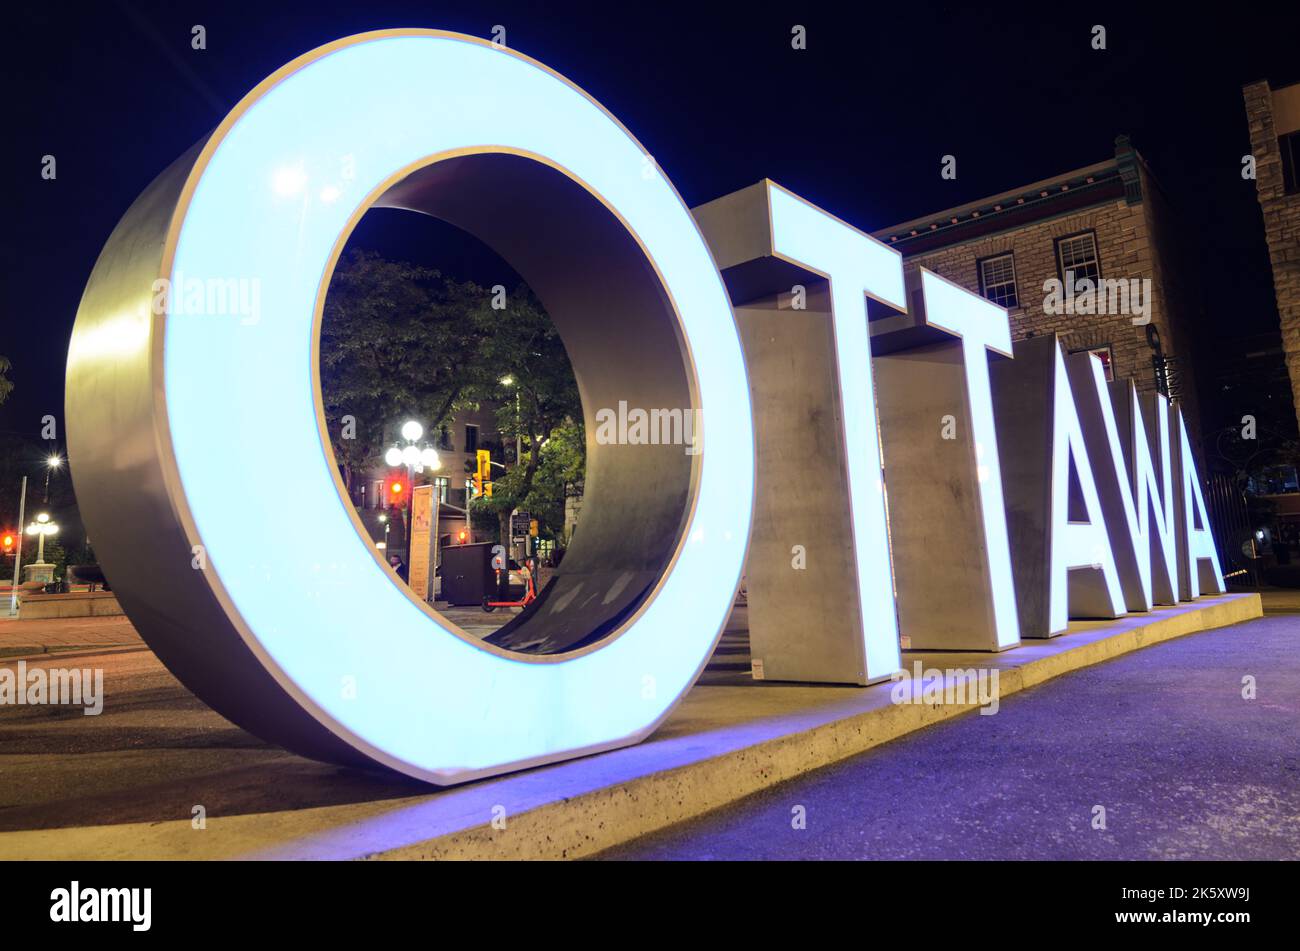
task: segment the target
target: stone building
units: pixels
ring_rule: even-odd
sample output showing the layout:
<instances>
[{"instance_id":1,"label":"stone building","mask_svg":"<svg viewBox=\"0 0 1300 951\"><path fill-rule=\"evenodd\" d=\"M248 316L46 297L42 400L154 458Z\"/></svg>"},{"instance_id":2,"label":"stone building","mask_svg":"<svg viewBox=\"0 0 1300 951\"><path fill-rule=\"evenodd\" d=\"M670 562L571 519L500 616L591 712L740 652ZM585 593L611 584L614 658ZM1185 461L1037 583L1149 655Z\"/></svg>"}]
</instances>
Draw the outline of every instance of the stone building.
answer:
<instances>
[{"instance_id":1,"label":"stone building","mask_svg":"<svg viewBox=\"0 0 1300 951\"><path fill-rule=\"evenodd\" d=\"M485 403L476 408L463 410L439 428L437 432L426 433L423 440L438 451L441 465L437 473L428 473L428 480L437 485L440 501L464 508L466 498L466 483L473 477L468 469L475 465L477 449L489 449L497 462L503 461L501 438L498 432L495 404ZM357 481L353 501L358 510L381 509L384 505L384 483L393 471L378 461L375 466ZM394 434L394 443L399 442Z\"/></svg>"},{"instance_id":2,"label":"stone building","mask_svg":"<svg viewBox=\"0 0 1300 951\"><path fill-rule=\"evenodd\" d=\"M1273 90L1266 80L1245 85L1243 93L1248 120L1257 194L1263 215L1285 358L1290 378L1294 404L1300 417L1300 82Z\"/></svg>"},{"instance_id":3,"label":"stone building","mask_svg":"<svg viewBox=\"0 0 1300 951\"><path fill-rule=\"evenodd\" d=\"M433 483L439 504L439 546L458 543L461 530L467 528L464 510L477 450L486 448L498 462L505 458L497 423L496 404L488 402L474 408L462 410L435 431L425 434L420 443L437 449L440 465L436 472L421 470L416 479L416 484ZM391 507L385 490L395 476L405 476L405 468L390 468L377 458L375 465L358 475L353 482L351 501L371 539L400 556L404 554L406 545L405 517ZM400 418L392 424L391 443L400 446L396 430Z\"/></svg>"},{"instance_id":4,"label":"stone building","mask_svg":"<svg viewBox=\"0 0 1300 951\"><path fill-rule=\"evenodd\" d=\"M1110 379L1132 377L1142 392L1161 391L1182 403L1192 434L1200 433L1192 363L1193 337L1199 320L1194 267L1182 245L1176 216L1147 166L1125 136L1118 137L1113 158L992 196L876 231L872 236L902 252L907 275L923 266L1008 308L1014 340L1056 331L1069 352L1090 351L1100 354Z\"/></svg>"}]
</instances>

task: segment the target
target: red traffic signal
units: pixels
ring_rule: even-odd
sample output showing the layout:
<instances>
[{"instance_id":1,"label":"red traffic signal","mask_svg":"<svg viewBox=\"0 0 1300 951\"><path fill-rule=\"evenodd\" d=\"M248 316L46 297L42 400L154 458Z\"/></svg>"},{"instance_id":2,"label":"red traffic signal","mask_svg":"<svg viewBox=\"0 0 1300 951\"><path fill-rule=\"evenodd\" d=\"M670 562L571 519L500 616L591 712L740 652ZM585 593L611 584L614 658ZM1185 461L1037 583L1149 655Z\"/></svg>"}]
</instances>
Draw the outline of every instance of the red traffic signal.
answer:
<instances>
[{"instance_id":1,"label":"red traffic signal","mask_svg":"<svg viewBox=\"0 0 1300 951\"><path fill-rule=\"evenodd\" d=\"M400 479L394 479L389 482L388 489L388 503L391 505L399 504L404 501L406 490L406 484Z\"/></svg>"},{"instance_id":2,"label":"red traffic signal","mask_svg":"<svg viewBox=\"0 0 1300 951\"><path fill-rule=\"evenodd\" d=\"M16 532L4 532L2 538L0 538L0 545L2 545L4 554L10 554L14 552L17 542L17 536Z\"/></svg>"}]
</instances>

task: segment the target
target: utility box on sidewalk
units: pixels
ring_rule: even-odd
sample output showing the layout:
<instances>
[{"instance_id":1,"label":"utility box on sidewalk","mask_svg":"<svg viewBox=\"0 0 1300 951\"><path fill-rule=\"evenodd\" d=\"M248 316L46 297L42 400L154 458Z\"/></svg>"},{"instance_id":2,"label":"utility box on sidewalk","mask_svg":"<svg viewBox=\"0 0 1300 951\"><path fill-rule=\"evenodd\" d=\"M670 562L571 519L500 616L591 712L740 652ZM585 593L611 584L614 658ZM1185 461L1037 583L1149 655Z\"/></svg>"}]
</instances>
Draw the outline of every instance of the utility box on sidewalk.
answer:
<instances>
[{"instance_id":1,"label":"utility box on sidewalk","mask_svg":"<svg viewBox=\"0 0 1300 951\"><path fill-rule=\"evenodd\" d=\"M442 549L442 560L441 589L442 599L453 605L480 605L487 594L494 593L495 574L491 566L493 542L447 546Z\"/></svg>"}]
</instances>

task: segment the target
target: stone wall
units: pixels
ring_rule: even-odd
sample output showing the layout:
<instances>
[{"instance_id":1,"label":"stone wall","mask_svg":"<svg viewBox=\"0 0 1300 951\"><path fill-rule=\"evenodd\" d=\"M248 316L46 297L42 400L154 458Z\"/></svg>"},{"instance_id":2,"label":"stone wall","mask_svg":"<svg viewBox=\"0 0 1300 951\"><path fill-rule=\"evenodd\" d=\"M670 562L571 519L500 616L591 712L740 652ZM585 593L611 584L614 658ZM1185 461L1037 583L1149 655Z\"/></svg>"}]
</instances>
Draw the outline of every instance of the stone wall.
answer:
<instances>
[{"instance_id":1,"label":"stone wall","mask_svg":"<svg viewBox=\"0 0 1300 951\"><path fill-rule=\"evenodd\" d=\"M1300 417L1300 194L1285 194L1282 162L1274 119L1273 92L1265 80L1244 86L1243 93L1256 171L1256 189L1264 220L1265 232L1271 263L1284 352L1298 417Z\"/></svg>"},{"instance_id":2,"label":"stone wall","mask_svg":"<svg viewBox=\"0 0 1300 951\"><path fill-rule=\"evenodd\" d=\"M1150 321L1157 328L1165 355L1177 359L1177 391L1193 433L1200 432L1192 364L1191 343L1177 263L1166 245L1174 229L1164 218L1163 200L1149 201L1154 187L1142 167L1140 200L1132 202L1121 198L1024 225L1015 230L970 240L905 258L905 270L909 273L922 266L974 291L980 293L979 262L987 257L1013 252L1019 306L1009 309L1014 340L1058 332L1067 351L1111 347L1114 378L1133 378L1140 392L1154 392L1157 386L1146 326L1132 323L1137 314L1048 313L1046 282L1060 278L1057 262L1056 241L1087 231L1095 234L1101 278L1151 281Z\"/></svg>"}]
</instances>

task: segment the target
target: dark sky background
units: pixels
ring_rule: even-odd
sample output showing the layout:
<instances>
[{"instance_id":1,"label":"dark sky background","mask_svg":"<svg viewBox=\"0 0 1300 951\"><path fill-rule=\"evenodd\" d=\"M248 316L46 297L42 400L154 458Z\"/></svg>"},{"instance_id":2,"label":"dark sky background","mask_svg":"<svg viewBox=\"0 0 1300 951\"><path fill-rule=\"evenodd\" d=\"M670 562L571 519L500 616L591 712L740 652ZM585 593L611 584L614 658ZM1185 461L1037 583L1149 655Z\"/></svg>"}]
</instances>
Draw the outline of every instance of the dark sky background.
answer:
<instances>
[{"instance_id":1,"label":"dark sky background","mask_svg":"<svg viewBox=\"0 0 1300 951\"><path fill-rule=\"evenodd\" d=\"M1168 12L1055 4L1040 7L776 3L714 9L704 4L612 3L605 5L368 2L362 3L101 3L87 8L51 3L7 5L2 66L7 107L3 218L3 323L0 352L11 359L16 390L0 411L0 431L36 436L43 413L62 417L62 375L74 314L97 253L127 206L163 168L203 136L257 82L295 56L338 37L383 27L420 26L490 36L494 24L505 25L509 45L546 63L597 98L644 143L691 206L768 176L867 231L1109 158L1116 134L1128 133L1186 218L1189 234L1199 232L1211 335L1275 329L1277 319L1254 184L1241 178L1241 158L1249 144L1240 86L1265 76L1276 84L1300 79L1300 5L1237 4L1215 20L1190 5ZM354 240L470 278L484 266L465 242L446 241L444 230L391 213L370 215ZM940 157L949 152L959 160L956 181L940 180ZM791 49L791 25L807 26L808 49ZM57 180L41 180L41 156L57 157ZM1090 48L1093 23L1107 28L1107 50ZM207 28L207 50L191 50L191 26Z\"/></svg>"}]
</instances>

